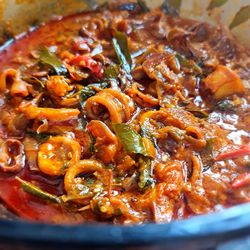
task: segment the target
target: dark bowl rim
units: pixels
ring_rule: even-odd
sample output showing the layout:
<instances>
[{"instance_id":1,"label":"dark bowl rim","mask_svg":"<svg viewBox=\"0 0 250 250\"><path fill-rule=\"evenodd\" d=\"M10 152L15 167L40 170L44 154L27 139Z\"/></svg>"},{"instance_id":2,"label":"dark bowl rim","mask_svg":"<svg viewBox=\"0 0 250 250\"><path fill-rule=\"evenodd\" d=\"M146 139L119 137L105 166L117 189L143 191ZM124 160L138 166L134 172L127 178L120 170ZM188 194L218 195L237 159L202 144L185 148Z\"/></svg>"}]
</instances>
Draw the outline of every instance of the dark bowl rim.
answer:
<instances>
[{"instance_id":1,"label":"dark bowl rim","mask_svg":"<svg viewBox=\"0 0 250 250\"><path fill-rule=\"evenodd\" d=\"M210 214L197 216L180 221L176 221L166 224L147 224L128 226L105 224L92 224L70 225L53 225L37 223L19 220L12 221L0 220L0 239L8 240L32 242L52 243L63 244L72 243L80 245L100 246L111 245L150 245L163 242L174 242L196 241L200 239L211 239L219 241L250 235L250 203L246 204L240 205Z\"/></svg>"}]
</instances>

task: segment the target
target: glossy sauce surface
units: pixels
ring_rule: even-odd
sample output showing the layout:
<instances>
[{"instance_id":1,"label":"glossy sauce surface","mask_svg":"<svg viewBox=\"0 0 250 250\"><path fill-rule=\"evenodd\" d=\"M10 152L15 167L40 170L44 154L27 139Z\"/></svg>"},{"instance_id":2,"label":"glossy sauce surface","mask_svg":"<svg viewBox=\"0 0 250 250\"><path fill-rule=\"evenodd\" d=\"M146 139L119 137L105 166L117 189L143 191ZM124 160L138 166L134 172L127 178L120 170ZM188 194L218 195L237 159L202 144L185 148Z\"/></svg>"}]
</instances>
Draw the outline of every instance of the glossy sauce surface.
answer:
<instances>
[{"instance_id":1,"label":"glossy sauce surface","mask_svg":"<svg viewBox=\"0 0 250 250\"><path fill-rule=\"evenodd\" d=\"M163 223L211 212L249 201L250 197L250 184L249 161L250 147L249 84L250 70L249 49L243 47L223 27L213 27L204 23L168 16L159 10L141 14L140 9L130 12L117 10L78 14L47 23L16 41L0 52L0 168L0 196L4 204L22 218L51 223L77 223L103 221L117 224L146 223L150 222Z\"/></svg>"}]
</instances>

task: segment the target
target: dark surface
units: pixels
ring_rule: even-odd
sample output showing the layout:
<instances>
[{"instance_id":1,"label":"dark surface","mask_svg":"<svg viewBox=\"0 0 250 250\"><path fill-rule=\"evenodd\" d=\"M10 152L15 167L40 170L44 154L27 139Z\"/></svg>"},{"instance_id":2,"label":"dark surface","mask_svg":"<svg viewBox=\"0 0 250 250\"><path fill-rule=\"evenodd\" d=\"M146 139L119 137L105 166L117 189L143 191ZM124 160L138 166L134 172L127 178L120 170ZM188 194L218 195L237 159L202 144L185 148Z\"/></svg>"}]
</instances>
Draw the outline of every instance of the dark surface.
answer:
<instances>
[{"instance_id":1,"label":"dark surface","mask_svg":"<svg viewBox=\"0 0 250 250\"><path fill-rule=\"evenodd\" d=\"M138 249L149 250L172 249L178 250L179 249L193 250L198 249L216 249L220 244L220 247L232 240L241 238L246 239L250 234L250 204L245 204L225 210L221 212L204 216L198 216L187 220L158 225L153 224L134 226L118 226L103 224L99 224L72 226L45 225L20 221L10 221L2 220L0 223L0 249L8 250L45 249L76 249L122 249L131 250Z\"/></svg>"}]
</instances>

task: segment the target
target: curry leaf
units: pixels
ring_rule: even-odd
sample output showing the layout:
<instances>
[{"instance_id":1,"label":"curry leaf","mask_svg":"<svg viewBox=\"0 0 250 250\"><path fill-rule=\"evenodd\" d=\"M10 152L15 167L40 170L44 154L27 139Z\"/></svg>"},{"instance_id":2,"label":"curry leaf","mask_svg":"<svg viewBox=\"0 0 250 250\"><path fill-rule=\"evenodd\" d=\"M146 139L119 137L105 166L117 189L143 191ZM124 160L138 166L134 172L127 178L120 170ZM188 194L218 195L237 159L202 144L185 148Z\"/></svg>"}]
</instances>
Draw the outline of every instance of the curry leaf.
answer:
<instances>
[{"instance_id":1,"label":"curry leaf","mask_svg":"<svg viewBox=\"0 0 250 250\"><path fill-rule=\"evenodd\" d=\"M216 106L216 108L220 110L221 111L236 111L237 109L238 108L234 105L233 101L229 100L225 100L218 102Z\"/></svg>"},{"instance_id":2,"label":"curry leaf","mask_svg":"<svg viewBox=\"0 0 250 250\"><path fill-rule=\"evenodd\" d=\"M215 8L219 7L225 4L228 0L211 0L211 1L207 9L210 10L214 9Z\"/></svg>"},{"instance_id":3,"label":"curry leaf","mask_svg":"<svg viewBox=\"0 0 250 250\"><path fill-rule=\"evenodd\" d=\"M92 154L96 152L95 145L96 141L96 137L94 137L89 131L88 134L91 140L91 142L89 146L89 149Z\"/></svg>"},{"instance_id":4,"label":"curry leaf","mask_svg":"<svg viewBox=\"0 0 250 250\"><path fill-rule=\"evenodd\" d=\"M40 79L33 76L29 77L24 77L21 79L29 83L34 84L38 83L40 86L40 87L44 89L45 87L45 81Z\"/></svg>"},{"instance_id":5,"label":"curry leaf","mask_svg":"<svg viewBox=\"0 0 250 250\"><path fill-rule=\"evenodd\" d=\"M55 53L50 52L47 48L43 47L45 48L41 48L39 52L39 62L41 62L43 64L48 66L53 69L56 74L60 75L68 73L66 68L62 63L57 57L55 54Z\"/></svg>"},{"instance_id":6,"label":"curry leaf","mask_svg":"<svg viewBox=\"0 0 250 250\"><path fill-rule=\"evenodd\" d=\"M196 75L200 75L202 73L202 69L192 60L188 59L187 58L183 56L178 53L176 53L176 57L178 60L182 68L185 68L189 70L193 70L191 71Z\"/></svg>"},{"instance_id":7,"label":"curry leaf","mask_svg":"<svg viewBox=\"0 0 250 250\"><path fill-rule=\"evenodd\" d=\"M34 138L40 143L41 143L48 140L48 139L51 135L55 135L56 134L44 133L38 133L34 131L26 131L26 134L33 138Z\"/></svg>"},{"instance_id":8,"label":"curry leaf","mask_svg":"<svg viewBox=\"0 0 250 250\"><path fill-rule=\"evenodd\" d=\"M80 103L83 109L85 107L85 103L88 98L95 95L96 94L98 90L104 89L109 87L109 83L105 82L101 82L103 83L96 83L90 84L86 86L84 86L81 90L79 94Z\"/></svg>"},{"instance_id":9,"label":"curry leaf","mask_svg":"<svg viewBox=\"0 0 250 250\"><path fill-rule=\"evenodd\" d=\"M187 107L186 110L191 113L195 116L199 118L206 118L208 117L208 113L205 111L201 109L194 107Z\"/></svg>"},{"instance_id":10,"label":"curry leaf","mask_svg":"<svg viewBox=\"0 0 250 250\"><path fill-rule=\"evenodd\" d=\"M167 13L168 14L173 15L177 15L179 14L182 1L183 0L165 0L162 5L161 7L163 11Z\"/></svg>"},{"instance_id":11,"label":"curry leaf","mask_svg":"<svg viewBox=\"0 0 250 250\"><path fill-rule=\"evenodd\" d=\"M56 196L46 192L42 190L38 187L32 183L27 181L25 181L18 177L16 177L16 181L17 180L21 183L21 187L22 187L24 191L38 197L43 199L46 200L56 203L61 203L61 202L60 198Z\"/></svg>"},{"instance_id":12,"label":"curry leaf","mask_svg":"<svg viewBox=\"0 0 250 250\"><path fill-rule=\"evenodd\" d=\"M140 157L139 160L139 177L138 188L139 186L140 190L144 190L149 187L150 187L154 184L154 180L152 177L151 160L147 157Z\"/></svg>"},{"instance_id":13,"label":"curry leaf","mask_svg":"<svg viewBox=\"0 0 250 250\"><path fill-rule=\"evenodd\" d=\"M242 7L236 14L234 18L229 27L231 29L232 29L237 26L240 25L240 24L246 22L249 18L250 20L250 5L249 5Z\"/></svg>"},{"instance_id":14,"label":"curry leaf","mask_svg":"<svg viewBox=\"0 0 250 250\"><path fill-rule=\"evenodd\" d=\"M119 67L117 65L113 66L114 65L109 65L106 69L105 67L104 74L104 79L111 79L109 78L117 79L119 74Z\"/></svg>"},{"instance_id":15,"label":"curry leaf","mask_svg":"<svg viewBox=\"0 0 250 250\"><path fill-rule=\"evenodd\" d=\"M150 10L147 6L145 2L142 0L137 0L137 3L141 9L144 13L151 11Z\"/></svg>"},{"instance_id":16,"label":"curry leaf","mask_svg":"<svg viewBox=\"0 0 250 250\"><path fill-rule=\"evenodd\" d=\"M200 152L202 160L203 166L203 172L207 171L212 165L214 162L214 139L212 138L208 138L210 139L207 139L205 148Z\"/></svg>"},{"instance_id":17,"label":"curry leaf","mask_svg":"<svg viewBox=\"0 0 250 250\"><path fill-rule=\"evenodd\" d=\"M130 73L132 65L132 59L129 51L127 37L125 33L124 32L116 31L114 33L114 38L112 39L113 45L117 55L119 61L122 66L127 73Z\"/></svg>"},{"instance_id":18,"label":"curry leaf","mask_svg":"<svg viewBox=\"0 0 250 250\"><path fill-rule=\"evenodd\" d=\"M112 124L113 130L114 128L115 133L119 139L124 148L128 153L132 153L141 154L147 156L147 153L145 148L143 144L142 137L128 125L124 124Z\"/></svg>"}]
</instances>

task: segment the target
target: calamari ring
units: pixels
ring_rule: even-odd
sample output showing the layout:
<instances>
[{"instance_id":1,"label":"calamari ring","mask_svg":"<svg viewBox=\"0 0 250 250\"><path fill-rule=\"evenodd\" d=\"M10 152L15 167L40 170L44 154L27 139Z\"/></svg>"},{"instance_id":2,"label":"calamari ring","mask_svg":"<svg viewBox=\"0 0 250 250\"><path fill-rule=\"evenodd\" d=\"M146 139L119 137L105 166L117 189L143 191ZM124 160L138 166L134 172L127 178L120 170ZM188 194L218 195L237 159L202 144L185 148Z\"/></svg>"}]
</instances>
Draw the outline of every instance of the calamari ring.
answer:
<instances>
[{"instance_id":1,"label":"calamari ring","mask_svg":"<svg viewBox=\"0 0 250 250\"><path fill-rule=\"evenodd\" d=\"M7 87L7 84L10 80L11 84L10 91L11 96L18 96L25 97L29 95L28 87L28 84L21 79L19 71L11 68L3 71L3 72L0 76L0 92L5 92Z\"/></svg>"},{"instance_id":2,"label":"calamari ring","mask_svg":"<svg viewBox=\"0 0 250 250\"><path fill-rule=\"evenodd\" d=\"M76 164L77 165L72 165L67 171L64 178L64 185L66 192L68 196L72 196L74 197L76 193L78 183L76 183L75 179L79 174L90 173L98 172L102 174L105 170L103 165L97 161L95 160L81 160L81 161ZM94 196L94 192L93 195L91 193L90 196Z\"/></svg>"},{"instance_id":3,"label":"calamari ring","mask_svg":"<svg viewBox=\"0 0 250 250\"><path fill-rule=\"evenodd\" d=\"M47 142L44 143L40 146L38 154L38 165L40 170L46 174L51 175L62 175L65 173L66 169L74 165L80 160L81 152L81 147L79 143L75 140L71 138L64 136L57 136L55 137L50 137Z\"/></svg>"},{"instance_id":4,"label":"calamari ring","mask_svg":"<svg viewBox=\"0 0 250 250\"><path fill-rule=\"evenodd\" d=\"M48 108L36 107L30 104L28 105L27 105L19 107L19 111L23 113L27 119L37 119L39 120L46 119L49 121L53 121L57 122L61 121L65 121L73 119L77 119L80 112L78 109L62 108L58 109L52 108Z\"/></svg>"},{"instance_id":5,"label":"calamari ring","mask_svg":"<svg viewBox=\"0 0 250 250\"><path fill-rule=\"evenodd\" d=\"M131 115L134 110L134 106L132 101L129 97L124 94L112 89L106 89L101 91L94 96L90 97L86 102L86 106L85 106L87 113L88 116L93 119L97 119L100 118L98 113L95 112L93 108L98 106L96 105L101 105L105 107L107 109L112 123L120 123L125 122L129 119Z\"/></svg>"},{"instance_id":6,"label":"calamari ring","mask_svg":"<svg viewBox=\"0 0 250 250\"><path fill-rule=\"evenodd\" d=\"M25 163L24 145L18 140L14 139L8 139L1 145L0 150L0 157L1 155L0 164L0 169L4 172L17 172L21 170L24 167Z\"/></svg>"},{"instance_id":7,"label":"calamari ring","mask_svg":"<svg viewBox=\"0 0 250 250\"><path fill-rule=\"evenodd\" d=\"M204 136L204 133L199 127L195 126L190 126L185 129L186 131L186 136L185 136L188 142L190 142L195 148L200 149L206 146L206 140Z\"/></svg>"},{"instance_id":8,"label":"calamari ring","mask_svg":"<svg viewBox=\"0 0 250 250\"><path fill-rule=\"evenodd\" d=\"M159 105L159 103L158 99L157 99L152 96L148 94L146 94L139 90L136 83L133 83L131 86L131 87L127 92L130 97L134 99L136 103L137 103L143 107L153 107Z\"/></svg>"}]
</instances>

